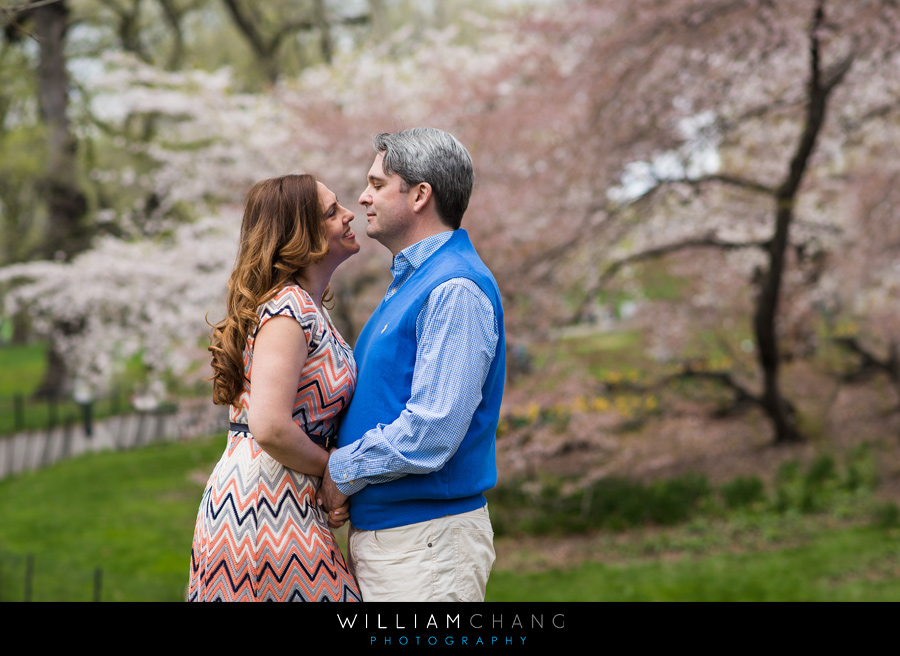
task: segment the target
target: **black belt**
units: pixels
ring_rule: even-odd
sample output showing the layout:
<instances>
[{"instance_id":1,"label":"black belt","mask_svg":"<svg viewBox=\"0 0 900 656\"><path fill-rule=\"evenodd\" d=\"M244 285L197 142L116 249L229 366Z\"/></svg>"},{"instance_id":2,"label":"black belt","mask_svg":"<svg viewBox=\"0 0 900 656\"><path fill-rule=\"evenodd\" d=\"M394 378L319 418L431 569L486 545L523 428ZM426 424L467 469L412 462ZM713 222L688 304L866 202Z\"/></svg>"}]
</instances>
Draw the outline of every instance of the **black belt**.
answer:
<instances>
[{"instance_id":1,"label":"black belt","mask_svg":"<svg viewBox=\"0 0 900 656\"><path fill-rule=\"evenodd\" d=\"M308 434L309 438L316 444L326 449L336 446L336 436L321 436L313 434ZM248 425L243 423L230 422L230 431L241 433L250 433Z\"/></svg>"}]
</instances>

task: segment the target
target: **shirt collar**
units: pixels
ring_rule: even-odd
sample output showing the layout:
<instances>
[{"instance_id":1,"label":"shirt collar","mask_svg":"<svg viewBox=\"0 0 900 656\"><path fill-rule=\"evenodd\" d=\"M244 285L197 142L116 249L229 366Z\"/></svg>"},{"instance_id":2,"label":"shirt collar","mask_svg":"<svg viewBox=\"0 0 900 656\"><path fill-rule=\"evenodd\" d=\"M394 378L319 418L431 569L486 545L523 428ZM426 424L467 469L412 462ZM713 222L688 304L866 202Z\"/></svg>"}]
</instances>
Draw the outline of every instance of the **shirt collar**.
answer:
<instances>
[{"instance_id":1,"label":"shirt collar","mask_svg":"<svg viewBox=\"0 0 900 656\"><path fill-rule=\"evenodd\" d=\"M435 252L450 239L454 231L444 231L426 238L404 249L394 257L391 269L393 276L402 275L408 268L417 269Z\"/></svg>"}]
</instances>

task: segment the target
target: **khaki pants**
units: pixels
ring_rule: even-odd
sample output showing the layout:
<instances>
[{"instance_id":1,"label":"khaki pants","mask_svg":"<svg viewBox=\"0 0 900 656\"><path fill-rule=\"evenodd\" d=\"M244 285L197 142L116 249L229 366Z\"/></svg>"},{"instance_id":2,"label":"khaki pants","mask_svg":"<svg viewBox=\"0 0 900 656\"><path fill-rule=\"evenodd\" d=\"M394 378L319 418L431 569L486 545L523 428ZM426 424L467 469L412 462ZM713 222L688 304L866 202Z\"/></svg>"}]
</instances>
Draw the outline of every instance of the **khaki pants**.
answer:
<instances>
[{"instance_id":1,"label":"khaki pants","mask_svg":"<svg viewBox=\"0 0 900 656\"><path fill-rule=\"evenodd\" d=\"M364 601L483 601L488 578L495 559L492 528L486 506L477 510L386 530L365 531L350 527L348 538L348 559L350 571L356 578Z\"/></svg>"}]
</instances>

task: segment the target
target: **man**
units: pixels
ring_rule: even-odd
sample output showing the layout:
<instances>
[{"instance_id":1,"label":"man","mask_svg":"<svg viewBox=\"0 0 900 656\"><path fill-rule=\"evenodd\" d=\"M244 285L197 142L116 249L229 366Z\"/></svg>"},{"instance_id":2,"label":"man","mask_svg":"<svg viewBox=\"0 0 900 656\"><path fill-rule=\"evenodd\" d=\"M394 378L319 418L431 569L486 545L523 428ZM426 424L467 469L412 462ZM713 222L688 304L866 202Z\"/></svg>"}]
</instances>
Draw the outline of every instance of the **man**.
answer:
<instances>
[{"instance_id":1,"label":"man","mask_svg":"<svg viewBox=\"0 0 900 656\"><path fill-rule=\"evenodd\" d=\"M460 226L475 181L470 154L454 137L437 129L417 128L374 137L376 158L368 174L368 185L358 201L367 209L367 233L393 252L392 285L360 334L355 350L359 373L356 392L339 430L338 449L332 453L318 496L328 511L341 507L350 496L349 566L357 578L364 601L482 601L494 558L493 533L483 492L496 485L495 436L505 375L505 345L502 308L497 284Z\"/></svg>"}]
</instances>

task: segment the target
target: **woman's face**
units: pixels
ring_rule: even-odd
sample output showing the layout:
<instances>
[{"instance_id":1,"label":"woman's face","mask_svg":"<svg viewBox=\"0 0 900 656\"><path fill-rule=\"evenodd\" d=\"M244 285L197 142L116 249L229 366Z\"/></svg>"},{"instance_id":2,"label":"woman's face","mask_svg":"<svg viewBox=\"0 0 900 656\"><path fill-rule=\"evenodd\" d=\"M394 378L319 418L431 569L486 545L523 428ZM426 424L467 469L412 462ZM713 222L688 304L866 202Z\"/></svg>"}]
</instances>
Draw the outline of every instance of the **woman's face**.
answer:
<instances>
[{"instance_id":1,"label":"woman's face","mask_svg":"<svg viewBox=\"0 0 900 656\"><path fill-rule=\"evenodd\" d=\"M327 258L332 260L337 265L359 251L360 246L356 239L355 234L350 227L350 223L355 217L353 213L339 204L335 194L328 189L324 184L318 181L318 197L320 210L324 218L325 228L329 249Z\"/></svg>"}]
</instances>

